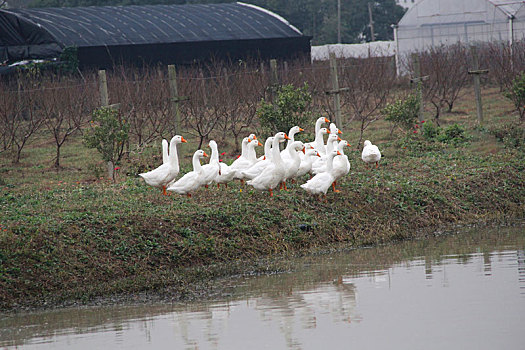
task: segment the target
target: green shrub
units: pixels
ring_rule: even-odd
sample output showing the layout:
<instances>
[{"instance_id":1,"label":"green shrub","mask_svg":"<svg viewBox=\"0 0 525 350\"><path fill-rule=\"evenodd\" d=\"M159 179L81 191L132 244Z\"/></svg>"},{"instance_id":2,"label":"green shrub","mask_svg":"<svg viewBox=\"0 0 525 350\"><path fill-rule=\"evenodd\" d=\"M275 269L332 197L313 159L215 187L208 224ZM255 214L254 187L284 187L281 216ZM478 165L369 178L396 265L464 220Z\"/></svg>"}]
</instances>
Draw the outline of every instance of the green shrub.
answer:
<instances>
[{"instance_id":1,"label":"green shrub","mask_svg":"<svg viewBox=\"0 0 525 350\"><path fill-rule=\"evenodd\" d=\"M391 104L387 104L385 108L381 110L381 114L385 117L385 120L392 122L396 126L400 126L406 130L410 130L417 123L419 107L419 102L417 96L414 94L410 94L403 100L398 100Z\"/></svg>"},{"instance_id":2,"label":"green shrub","mask_svg":"<svg viewBox=\"0 0 525 350\"><path fill-rule=\"evenodd\" d=\"M430 121L423 123L422 132L423 137L428 140L435 140L440 134L442 130L439 126L434 123Z\"/></svg>"},{"instance_id":3,"label":"green shrub","mask_svg":"<svg viewBox=\"0 0 525 350\"><path fill-rule=\"evenodd\" d=\"M290 128L296 125L303 127L307 122L313 118L308 108L312 100L311 95L308 90L308 85L305 83L303 87L297 88L290 84L282 86L278 88L277 95L274 102L270 102L262 101L257 111L258 117L265 136L272 135L280 131L288 132Z\"/></svg>"},{"instance_id":4,"label":"green shrub","mask_svg":"<svg viewBox=\"0 0 525 350\"><path fill-rule=\"evenodd\" d=\"M516 109L519 113L521 120L525 119L525 72L521 72L520 74L516 76L512 82L511 88L503 92L503 95L509 99L513 102Z\"/></svg>"},{"instance_id":5,"label":"green shrub","mask_svg":"<svg viewBox=\"0 0 525 350\"><path fill-rule=\"evenodd\" d=\"M124 146L128 138L129 125L124 120L120 118L118 111L107 107L102 107L93 111L90 127L84 134L84 144L89 148L95 148L102 156L105 161L110 162L114 165L117 165L121 158L124 151ZM109 172L113 177L113 171Z\"/></svg>"},{"instance_id":6,"label":"green shrub","mask_svg":"<svg viewBox=\"0 0 525 350\"><path fill-rule=\"evenodd\" d=\"M503 143L507 149L517 149L521 151L525 152L525 129L520 125L510 124L506 124L506 125L494 127L489 130L490 133L495 136L498 141Z\"/></svg>"},{"instance_id":7,"label":"green shrub","mask_svg":"<svg viewBox=\"0 0 525 350\"><path fill-rule=\"evenodd\" d=\"M443 129L443 132L438 136L438 140L442 142L456 145L467 141L468 140L467 136L465 132L465 128L460 125L456 123Z\"/></svg>"}]
</instances>

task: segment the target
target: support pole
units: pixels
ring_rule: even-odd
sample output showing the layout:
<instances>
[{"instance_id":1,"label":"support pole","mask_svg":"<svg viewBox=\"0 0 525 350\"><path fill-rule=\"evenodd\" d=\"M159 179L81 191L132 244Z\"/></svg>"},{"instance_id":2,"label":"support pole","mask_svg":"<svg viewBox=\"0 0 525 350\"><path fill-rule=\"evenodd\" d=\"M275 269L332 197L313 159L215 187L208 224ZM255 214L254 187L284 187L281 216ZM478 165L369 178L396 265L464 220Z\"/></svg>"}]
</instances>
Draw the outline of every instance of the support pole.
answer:
<instances>
[{"instance_id":1,"label":"support pole","mask_svg":"<svg viewBox=\"0 0 525 350\"><path fill-rule=\"evenodd\" d=\"M271 102L275 102L276 97L276 93L279 83L277 68L277 60L275 59L271 59L270 62L270 74L271 94Z\"/></svg>"},{"instance_id":2,"label":"support pole","mask_svg":"<svg viewBox=\"0 0 525 350\"><path fill-rule=\"evenodd\" d=\"M475 96L476 101L477 113L477 119L479 124L483 124L483 113L481 93L480 80L480 75L488 73L488 70L480 70L479 66L479 62L477 48L476 46L472 45L470 48L472 59L472 69L467 73L473 75Z\"/></svg>"},{"instance_id":3,"label":"support pole","mask_svg":"<svg viewBox=\"0 0 525 350\"><path fill-rule=\"evenodd\" d=\"M107 80L106 71L104 70L99 70L98 72L99 84L100 104L103 108L109 106L109 100L108 93ZM114 175L114 165L112 161L108 161L107 164L108 177L112 180L114 181L115 180Z\"/></svg>"},{"instance_id":4,"label":"support pole","mask_svg":"<svg viewBox=\"0 0 525 350\"><path fill-rule=\"evenodd\" d=\"M179 103L178 96L178 91L176 77L176 70L174 65L168 65L169 84L170 88L171 106L174 119L174 126L175 134L180 133L180 113L178 103Z\"/></svg>"},{"instance_id":5,"label":"support pole","mask_svg":"<svg viewBox=\"0 0 525 350\"><path fill-rule=\"evenodd\" d=\"M418 121L424 120L424 112L423 93L422 89L423 87L423 77L421 77L421 72L419 55L413 52L412 57L415 77L411 80L416 83L416 92L419 103Z\"/></svg>"},{"instance_id":6,"label":"support pole","mask_svg":"<svg viewBox=\"0 0 525 350\"><path fill-rule=\"evenodd\" d=\"M337 67L337 61L334 53L330 51L330 74L332 86L332 91L337 92L334 95L334 101L335 121L338 128L342 128L341 113L340 104L339 87Z\"/></svg>"}]
</instances>

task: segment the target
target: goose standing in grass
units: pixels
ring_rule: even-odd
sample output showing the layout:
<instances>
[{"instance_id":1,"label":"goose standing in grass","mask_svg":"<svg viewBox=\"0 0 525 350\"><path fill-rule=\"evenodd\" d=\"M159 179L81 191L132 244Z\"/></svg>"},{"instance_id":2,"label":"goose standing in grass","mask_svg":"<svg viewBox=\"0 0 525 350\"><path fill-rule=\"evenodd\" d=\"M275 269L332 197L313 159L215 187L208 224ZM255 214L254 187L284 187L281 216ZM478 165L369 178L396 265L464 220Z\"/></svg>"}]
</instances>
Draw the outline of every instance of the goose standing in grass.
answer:
<instances>
[{"instance_id":1,"label":"goose standing in grass","mask_svg":"<svg viewBox=\"0 0 525 350\"><path fill-rule=\"evenodd\" d=\"M234 179L239 179L241 182L243 185L246 178L244 177L243 171L247 170L253 165L257 163L256 153L255 151L255 147L263 145L257 140L255 139L248 142L247 149L247 157L243 159L239 158L232 164L231 168L235 170Z\"/></svg>"},{"instance_id":2,"label":"goose standing in grass","mask_svg":"<svg viewBox=\"0 0 525 350\"><path fill-rule=\"evenodd\" d=\"M295 127L290 128L289 133L287 134L290 139L287 142L286 148L281 151L281 156L284 162L285 161L289 159L290 159L290 154L289 149L290 149L293 142L295 142L295 134L296 134L305 130L303 129L298 126L293 126Z\"/></svg>"},{"instance_id":3,"label":"goose standing in grass","mask_svg":"<svg viewBox=\"0 0 525 350\"><path fill-rule=\"evenodd\" d=\"M187 173L182 177L178 180L170 185L167 189L168 190L182 195L186 195L191 198L191 193L199 188L202 184L202 166L199 159L209 156L202 150L197 150L194 154L192 160L193 167L193 171Z\"/></svg>"},{"instance_id":4,"label":"goose standing in grass","mask_svg":"<svg viewBox=\"0 0 525 350\"><path fill-rule=\"evenodd\" d=\"M337 131L335 131L335 133L330 132L329 136L327 140L326 149L326 154L315 160L311 168L311 173L315 175L316 174L325 171L327 154L331 153L332 150L337 149L337 142L341 140L339 136L337 135Z\"/></svg>"},{"instance_id":5,"label":"goose standing in grass","mask_svg":"<svg viewBox=\"0 0 525 350\"><path fill-rule=\"evenodd\" d=\"M316 175L305 183L300 186L308 192L314 195L324 195L326 198L326 193L328 189L336 179L333 173L333 159L337 156L342 154L338 151L334 150L328 155L327 162L327 167L325 172L320 173Z\"/></svg>"},{"instance_id":6,"label":"goose standing in grass","mask_svg":"<svg viewBox=\"0 0 525 350\"><path fill-rule=\"evenodd\" d=\"M280 154L279 143L290 138L283 132L279 132L274 137L272 145L272 154L271 163L257 176L246 183L252 186L256 189L263 191L269 191L271 197L273 194L273 189L282 182L285 176L285 168Z\"/></svg>"},{"instance_id":7,"label":"goose standing in grass","mask_svg":"<svg viewBox=\"0 0 525 350\"><path fill-rule=\"evenodd\" d=\"M376 164L376 168L378 168L380 159L381 159L381 154L377 146L372 144L370 140L365 140L364 143L364 147L362 153L362 159L368 167L369 163L374 163Z\"/></svg>"},{"instance_id":8,"label":"goose standing in grass","mask_svg":"<svg viewBox=\"0 0 525 350\"><path fill-rule=\"evenodd\" d=\"M264 157L266 158L255 163L250 167L242 172L244 178L248 180L252 179L261 173L263 169L271 163L272 153L272 145L274 137L273 136L266 139L264 147L265 152Z\"/></svg>"},{"instance_id":9,"label":"goose standing in grass","mask_svg":"<svg viewBox=\"0 0 525 350\"><path fill-rule=\"evenodd\" d=\"M288 148L289 157L284 163L285 171L285 175L282 182L282 187L287 190L286 180L292 180L295 178L300 166L301 162L298 152L302 152L304 155L305 149L304 144L300 141L294 141Z\"/></svg>"},{"instance_id":10,"label":"goose standing in grass","mask_svg":"<svg viewBox=\"0 0 525 350\"><path fill-rule=\"evenodd\" d=\"M301 163L298 171L296 175L297 178L301 177L310 172L312 168L312 165L317 158L321 157L317 150L313 148L311 148L307 150L306 149L304 157L301 161Z\"/></svg>"},{"instance_id":11,"label":"goose standing in grass","mask_svg":"<svg viewBox=\"0 0 525 350\"><path fill-rule=\"evenodd\" d=\"M217 143L213 140L209 140L209 146L211 150L211 154L209 163L202 166L202 177L201 175L202 184L207 188L215 179L219 174L220 176L221 170L219 160L218 150Z\"/></svg>"},{"instance_id":12,"label":"goose standing in grass","mask_svg":"<svg viewBox=\"0 0 525 350\"><path fill-rule=\"evenodd\" d=\"M324 140L324 135L326 134L330 134L330 131L326 128L320 128L317 132L314 142L310 143L310 145L314 148L318 150L318 151L321 155L322 156L326 154L326 146Z\"/></svg>"},{"instance_id":13,"label":"goose standing in grass","mask_svg":"<svg viewBox=\"0 0 525 350\"><path fill-rule=\"evenodd\" d=\"M176 135L170 140L169 148L168 161L155 169L148 172L139 174L139 176L143 178L148 185L155 187L162 188L163 192L163 195L167 195L166 191L166 187L176 178L180 170L177 149L176 145L183 142L187 142L182 136ZM164 161L164 154L163 159Z\"/></svg>"},{"instance_id":14,"label":"goose standing in grass","mask_svg":"<svg viewBox=\"0 0 525 350\"><path fill-rule=\"evenodd\" d=\"M333 159L333 172L335 180L332 184L332 188L334 192L341 192L338 190L336 190L337 180L348 174L350 169L350 163L347 155L344 154L344 147L350 147L351 145L345 140L341 140L338 144L337 150L342 154L337 156Z\"/></svg>"}]
</instances>

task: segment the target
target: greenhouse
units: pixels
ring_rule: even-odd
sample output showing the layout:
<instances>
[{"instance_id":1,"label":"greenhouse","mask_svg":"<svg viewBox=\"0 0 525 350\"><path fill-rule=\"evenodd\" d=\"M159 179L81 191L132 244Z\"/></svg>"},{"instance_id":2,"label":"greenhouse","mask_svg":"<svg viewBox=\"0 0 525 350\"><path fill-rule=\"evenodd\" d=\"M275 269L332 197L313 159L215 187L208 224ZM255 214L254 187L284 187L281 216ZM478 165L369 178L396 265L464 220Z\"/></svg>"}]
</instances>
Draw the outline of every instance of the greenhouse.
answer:
<instances>
[{"instance_id":1,"label":"greenhouse","mask_svg":"<svg viewBox=\"0 0 525 350\"><path fill-rule=\"evenodd\" d=\"M214 59L236 60L254 58L267 58L289 59L301 56L310 57L310 37L302 35L300 31L276 14L256 6L237 2L220 4L122 6L83 7L69 8L43 8L0 10L0 63L8 64L18 61L32 59L57 59L65 47L77 47L80 67L108 68L115 64L130 63L139 65L160 63L169 64L188 64Z\"/></svg>"},{"instance_id":2,"label":"greenhouse","mask_svg":"<svg viewBox=\"0 0 525 350\"><path fill-rule=\"evenodd\" d=\"M525 1L505 0L421 0L410 8L394 29L394 35L396 42L396 51L401 57L411 52L422 51L428 48L443 45L450 45L459 42L467 44L479 42L491 42L498 41L510 44L525 37Z\"/></svg>"}]
</instances>

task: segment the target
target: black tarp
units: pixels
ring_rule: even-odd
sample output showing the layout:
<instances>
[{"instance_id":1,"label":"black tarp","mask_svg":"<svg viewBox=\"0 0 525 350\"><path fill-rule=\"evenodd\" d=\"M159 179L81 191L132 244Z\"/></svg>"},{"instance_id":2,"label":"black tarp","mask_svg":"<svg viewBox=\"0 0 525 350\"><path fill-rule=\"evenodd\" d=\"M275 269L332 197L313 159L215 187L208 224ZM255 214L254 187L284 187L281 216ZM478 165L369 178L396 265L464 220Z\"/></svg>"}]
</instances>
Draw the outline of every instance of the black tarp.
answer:
<instances>
[{"instance_id":1,"label":"black tarp","mask_svg":"<svg viewBox=\"0 0 525 350\"><path fill-rule=\"evenodd\" d=\"M15 14L0 10L0 62L11 62L28 59L45 58L57 57L62 51L61 45L57 41L50 33L40 26Z\"/></svg>"},{"instance_id":2,"label":"black tarp","mask_svg":"<svg viewBox=\"0 0 525 350\"><path fill-rule=\"evenodd\" d=\"M129 62L139 64L148 63L190 63L204 60L211 57L218 58L241 59L249 57L276 58L290 58L296 56L310 54L310 37L304 36L284 19L266 10L250 5L239 3L220 4L170 5L116 6L64 8L19 9L1 12L0 17L17 17L18 31L24 31L25 26L31 24L33 32L42 32L57 45L62 47L77 46L80 66L108 67L116 63ZM8 20L0 21L0 30L4 32L4 24L16 33L16 25L9 26ZM26 45L31 49L33 42L26 39Z\"/></svg>"}]
</instances>

